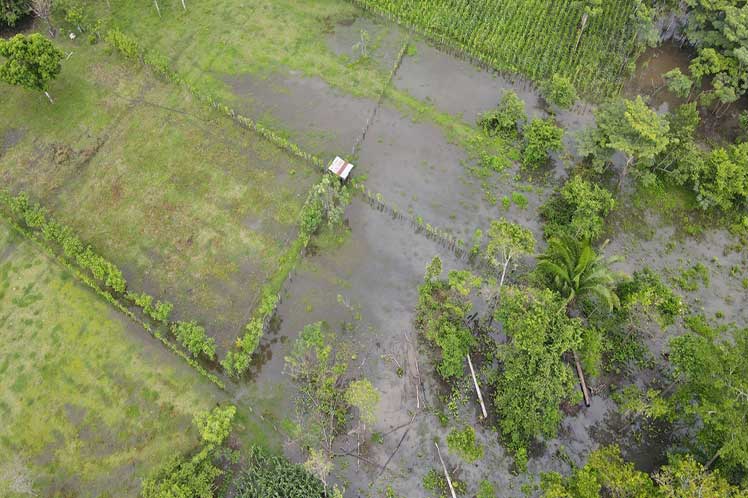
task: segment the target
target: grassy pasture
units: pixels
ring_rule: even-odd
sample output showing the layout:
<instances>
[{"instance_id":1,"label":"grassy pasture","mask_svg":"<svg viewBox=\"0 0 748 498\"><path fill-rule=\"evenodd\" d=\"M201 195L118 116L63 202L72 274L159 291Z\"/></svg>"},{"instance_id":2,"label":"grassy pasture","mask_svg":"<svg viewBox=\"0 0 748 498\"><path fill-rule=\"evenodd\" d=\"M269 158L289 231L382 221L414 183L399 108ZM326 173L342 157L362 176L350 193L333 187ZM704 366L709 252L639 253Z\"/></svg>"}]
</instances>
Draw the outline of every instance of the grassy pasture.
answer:
<instances>
[{"instance_id":1,"label":"grassy pasture","mask_svg":"<svg viewBox=\"0 0 748 498\"><path fill-rule=\"evenodd\" d=\"M156 343L144 339L142 330L128 330L132 325L115 313L109 305L81 286L64 270L52 263L29 242L0 221L0 377L0 492L3 497L29 496L12 492L11 481L30 483L39 496L138 496L140 480L170 456L192 449L199 441L191 419L197 411L208 409L223 396L215 387Z\"/></svg>"},{"instance_id":2,"label":"grassy pasture","mask_svg":"<svg viewBox=\"0 0 748 498\"><path fill-rule=\"evenodd\" d=\"M276 270L278 257L296 236L299 210L316 175L308 166L197 103L188 94L155 78L149 71L104 53L103 47L58 40L66 52L73 52L50 91L57 101L52 106L33 92L1 85L0 114L0 178L12 191L24 190L51 210L54 217L74 228L78 234L124 270L132 288L146 290L175 304L175 317L200 320L217 339L219 351L230 346L258 300L261 285Z\"/></svg>"}]
</instances>

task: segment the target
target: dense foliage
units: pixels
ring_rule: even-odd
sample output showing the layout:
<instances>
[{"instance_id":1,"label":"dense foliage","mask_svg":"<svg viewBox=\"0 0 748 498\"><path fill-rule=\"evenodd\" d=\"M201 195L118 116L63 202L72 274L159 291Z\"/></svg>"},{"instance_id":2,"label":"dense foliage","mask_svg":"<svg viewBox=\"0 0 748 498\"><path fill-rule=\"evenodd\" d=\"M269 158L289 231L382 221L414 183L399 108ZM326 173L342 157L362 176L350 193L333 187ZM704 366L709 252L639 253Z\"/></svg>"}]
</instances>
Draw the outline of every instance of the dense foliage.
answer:
<instances>
[{"instance_id":1,"label":"dense foliage","mask_svg":"<svg viewBox=\"0 0 748 498\"><path fill-rule=\"evenodd\" d=\"M541 91L546 101L562 109L569 109L574 104L578 97L574 86L571 80L567 77L554 73L550 79L545 81L541 85Z\"/></svg>"},{"instance_id":2,"label":"dense foliage","mask_svg":"<svg viewBox=\"0 0 748 498\"><path fill-rule=\"evenodd\" d=\"M620 450L617 446L608 446L593 452L584 467L575 469L569 477L563 477L556 472L542 474L541 483L544 498L587 498L610 497L673 498L744 498L746 493L731 485L718 473L710 473L689 455L671 457L669 463L652 476L635 469L634 465L623 460Z\"/></svg>"},{"instance_id":3,"label":"dense foliage","mask_svg":"<svg viewBox=\"0 0 748 498\"><path fill-rule=\"evenodd\" d=\"M603 233L605 217L615 208L616 202L612 194L606 189L575 174L541 207L541 214L546 222L544 226L544 234L546 238L558 237L565 234L580 240L597 240Z\"/></svg>"},{"instance_id":4,"label":"dense foliage","mask_svg":"<svg viewBox=\"0 0 748 498\"><path fill-rule=\"evenodd\" d=\"M582 325L580 320L567 318L565 304L551 290L525 289L510 287L504 292L497 315L510 342L501 348L499 354L504 365L497 382L494 405L499 417L498 425L506 445L514 454L518 467L523 468L526 464L528 446L537 438L555 436L563 416L560 406L562 401L573 399L577 396L575 377L570 368L562 359L563 354L578 347L581 343Z\"/></svg>"},{"instance_id":5,"label":"dense foliage","mask_svg":"<svg viewBox=\"0 0 748 498\"><path fill-rule=\"evenodd\" d=\"M215 464L216 451L225 441L231 430L231 424L236 411L234 406L229 405L224 408L218 407L209 412L202 413L195 417L195 423L198 427L201 437L201 447L194 456L179 455L174 457L142 483L142 498L214 498L216 489L216 479L224 473Z\"/></svg>"},{"instance_id":6,"label":"dense foliage","mask_svg":"<svg viewBox=\"0 0 748 498\"><path fill-rule=\"evenodd\" d=\"M698 49L698 54L690 63L691 76L699 83L706 78L710 79L711 89L702 94L702 102L706 104L716 101L723 105L733 103L748 90L748 21L748 8L744 0L725 0L721 1L703 0L686 0L689 10L686 32L688 39Z\"/></svg>"},{"instance_id":7,"label":"dense foliage","mask_svg":"<svg viewBox=\"0 0 748 498\"><path fill-rule=\"evenodd\" d=\"M458 455L467 462L471 463L483 458L484 452L483 447L476 440L475 430L472 426L468 425L461 429L453 429L447 436L447 444L450 450Z\"/></svg>"},{"instance_id":8,"label":"dense foliage","mask_svg":"<svg viewBox=\"0 0 748 498\"><path fill-rule=\"evenodd\" d=\"M582 135L579 145L580 153L588 158L597 171L601 172L612 164L613 153L620 152L625 156L625 162L619 173L619 190L629 172L646 183L651 183L654 177L651 170L656 157L665 150L669 142L669 123L666 117L659 115L646 104L640 95L633 100L615 99L599 107L595 112L596 126Z\"/></svg>"},{"instance_id":9,"label":"dense foliage","mask_svg":"<svg viewBox=\"0 0 748 498\"><path fill-rule=\"evenodd\" d=\"M205 329L194 321L188 322L176 321L171 324L171 331L178 341L182 345L195 356L204 355L211 360L215 357L215 343L213 338L206 335Z\"/></svg>"},{"instance_id":10,"label":"dense foliage","mask_svg":"<svg viewBox=\"0 0 748 498\"><path fill-rule=\"evenodd\" d=\"M734 328L723 330L710 328L703 322L691 322L700 326L695 331L675 338L671 341L671 358L678 387L673 397L674 411L684 422L696 431L695 450L707 461L722 469L730 475L740 479L748 475L748 397L746 393L748 386L748 328Z\"/></svg>"},{"instance_id":11,"label":"dense foliage","mask_svg":"<svg viewBox=\"0 0 748 498\"><path fill-rule=\"evenodd\" d=\"M31 12L31 0L0 0L0 25L13 26L24 16Z\"/></svg>"},{"instance_id":12,"label":"dense foliage","mask_svg":"<svg viewBox=\"0 0 748 498\"><path fill-rule=\"evenodd\" d=\"M524 141L522 151L522 165L527 168L535 168L543 166L547 163L552 152L558 152L562 150L563 146L562 140L563 136L563 129L557 126L552 119L533 119L523 131L524 135Z\"/></svg>"},{"instance_id":13,"label":"dense foliage","mask_svg":"<svg viewBox=\"0 0 748 498\"><path fill-rule=\"evenodd\" d=\"M551 3L541 0L489 0L481 2L442 0L354 0L358 5L395 18L399 21L419 30L438 42L457 49L501 71L519 72L537 81L544 81L556 73L570 78L580 90L600 97L617 92L621 73L638 44L639 21L648 9L644 4L635 0L611 0L590 8L590 2L566 0Z\"/></svg>"},{"instance_id":14,"label":"dense foliage","mask_svg":"<svg viewBox=\"0 0 748 498\"><path fill-rule=\"evenodd\" d=\"M444 379L458 378L463 374L466 357L475 341L466 323L467 317L472 309L472 303L468 296L480 282L479 278L466 271L450 271L446 280L441 278L441 260L435 256L427 270L425 281L419 288L419 300L416 319L416 326L425 337L439 348L440 359L436 369Z\"/></svg>"},{"instance_id":15,"label":"dense foliage","mask_svg":"<svg viewBox=\"0 0 748 498\"><path fill-rule=\"evenodd\" d=\"M499 135L511 138L517 136L520 127L523 126L527 118L525 110L525 102L513 91L509 90L504 92L497 108L486 112L480 115L477 122L478 126L489 136L495 136Z\"/></svg>"},{"instance_id":16,"label":"dense foliage","mask_svg":"<svg viewBox=\"0 0 748 498\"><path fill-rule=\"evenodd\" d=\"M8 40L0 38L0 58L6 58L5 62L0 67L0 80L12 85L18 85L31 90L47 91L49 83L61 72L61 64L64 54L50 41L40 34L34 33L28 36L19 34Z\"/></svg>"}]
</instances>

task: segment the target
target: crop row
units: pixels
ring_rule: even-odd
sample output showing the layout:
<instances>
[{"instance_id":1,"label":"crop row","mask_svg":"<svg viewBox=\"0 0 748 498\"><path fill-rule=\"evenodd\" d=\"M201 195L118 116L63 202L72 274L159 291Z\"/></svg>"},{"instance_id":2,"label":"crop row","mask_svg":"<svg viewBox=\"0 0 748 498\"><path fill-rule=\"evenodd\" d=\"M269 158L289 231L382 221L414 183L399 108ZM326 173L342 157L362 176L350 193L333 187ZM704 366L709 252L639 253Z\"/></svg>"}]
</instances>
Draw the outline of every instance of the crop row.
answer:
<instances>
[{"instance_id":1,"label":"crop row","mask_svg":"<svg viewBox=\"0 0 748 498\"><path fill-rule=\"evenodd\" d=\"M351 0L354 4L405 25L443 46L499 71L519 73L535 81L541 81L556 73L570 77L579 90L592 97L602 98L617 92L620 86L623 69L638 47L634 17L637 0L605 0L601 14L589 18L582 32L582 3L571 0L548 1L538 0Z\"/></svg>"}]
</instances>

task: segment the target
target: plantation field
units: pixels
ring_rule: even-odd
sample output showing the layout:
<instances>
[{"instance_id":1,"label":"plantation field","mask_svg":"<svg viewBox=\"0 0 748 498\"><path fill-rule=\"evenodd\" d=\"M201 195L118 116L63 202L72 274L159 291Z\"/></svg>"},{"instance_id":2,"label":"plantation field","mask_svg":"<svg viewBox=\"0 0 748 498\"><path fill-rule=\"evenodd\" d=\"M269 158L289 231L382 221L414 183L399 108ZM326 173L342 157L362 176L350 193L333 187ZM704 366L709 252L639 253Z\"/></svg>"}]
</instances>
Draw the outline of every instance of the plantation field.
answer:
<instances>
[{"instance_id":1,"label":"plantation field","mask_svg":"<svg viewBox=\"0 0 748 498\"><path fill-rule=\"evenodd\" d=\"M2 86L0 109L0 175L3 185L15 192L24 191L51 211L53 217L72 227L81 238L123 269L131 289L145 291L175 304L174 317L185 320L198 319L216 339L220 351L231 345L257 302L263 282L277 270L277 260L297 234L298 213L316 174L309 166L198 103L175 86L157 80L149 71L104 52L103 45L62 44L66 52L73 52L51 92L56 101L54 105L23 89Z\"/></svg>"},{"instance_id":2,"label":"plantation field","mask_svg":"<svg viewBox=\"0 0 748 498\"><path fill-rule=\"evenodd\" d=\"M87 289L81 287L71 275L50 261L33 245L0 220L0 340L3 344L0 356L0 480L0 496L11 498L29 495L24 490L33 490L37 496L138 496L141 480L172 455L193 449L199 441L191 419L196 412L208 409L224 396L212 385L154 341L144 339L143 333Z\"/></svg>"},{"instance_id":3,"label":"plantation field","mask_svg":"<svg viewBox=\"0 0 748 498\"><path fill-rule=\"evenodd\" d=\"M635 9L635 2L631 0L612 0L602 2L603 11L600 15L590 18L580 38L582 11L581 3L568 0L551 2L544 0L489 0L478 2L466 0L353 0L359 5L374 12L380 13L423 33L440 44L471 56L500 71L520 73L533 80L540 81L556 73L570 76L579 89L595 97L604 97L618 91L623 79L623 71L629 59L636 50L636 37L631 17Z\"/></svg>"}]
</instances>

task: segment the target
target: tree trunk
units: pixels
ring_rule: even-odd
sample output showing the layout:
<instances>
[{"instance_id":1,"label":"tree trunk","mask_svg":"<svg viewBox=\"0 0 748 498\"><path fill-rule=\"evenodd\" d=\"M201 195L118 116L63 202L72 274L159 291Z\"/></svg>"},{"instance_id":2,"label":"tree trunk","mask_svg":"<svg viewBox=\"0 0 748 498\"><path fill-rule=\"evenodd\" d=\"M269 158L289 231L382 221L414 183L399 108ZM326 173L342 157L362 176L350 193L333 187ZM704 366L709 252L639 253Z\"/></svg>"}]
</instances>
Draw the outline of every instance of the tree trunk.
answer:
<instances>
[{"instance_id":1,"label":"tree trunk","mask_svg":"<svg viewBox=\"0 0 748 498\"><path fill-rule=\"evenodd\" d=\"M182 5L184 10L186 11L186 5L185 0L181 0Z\"/></svg>"},{"instance_id":2,"label":"tree trunk","mask_svg":"<svg viewBox=\"0 0 748 498\"><path fill-rule=\"evenodd\" d=\"M470 354L468 354L467 357L469 366L474 384L481 407L484 419L487 418L487 412L482 395L482 393L479 387L471 359Z\"/></svg>"},{"instance_id":3,"label":"tree trunk","mask_svg":"<svg viewBox=\"0 0 748 498\"><path fill-rule=\"evenodd\" d=\"M452 498L457 498L451 479L449 475L445 464L442 458L438 444L435 441L435 444L441 464L451 493Z\"/></svg>"},{"instance_id":4,"label":"tree trunk","mask_svg":"<svg viewBox=\"0 0 748 498\"><path fill-rule=\"evenodd\" d=\"M500 301L501 292L509 264L511 260L511 253L504 263L502 272L499 283L497 294L490 306L489 311L489 326L493 324L494 316L494 312L498 305Z\"/></svg>"},{"instance_id":5,"label":"tree trunk","mask_svg":"<svg viewBox=\"0 0 748 498\"><path fill-rule=\"evenodd\" d=\"M627 175L630 164L633 162L633 156L629 157L628 157L619 177L619 181L618 184L617 189L619 193L621 192L624 181Z\"/></svg>"},{"instance_id":6,"label":"tree trunk","mask_svg":"<svg viewBox=\"0 0 748 498\"><path fill-rule=\"evenodd\" d=\"M573 357L575 362L576 370L580 380L580 384L582 391L584 399L585 404L587 407L591 406L591 401L590 396L585 379L582 367L577 354L576 351L572 351Z\"/></svg>"},{"instance_id":7,"label":"tree trunk","mask_svg":"<svg viewBox=\"0 0 748 498\"><path fill-rule=\"evenodd\" d=\"M716 460L717 459L722 448L721 448L715 452L715 453L705 465L704 467L707 471L711 466Z\"/></svg>"},{"instance_id":8,"label":"tree trunk","mask_svg":"<svg viewBox=\"0 0 748 498\"><path fill-rule=\"evenodd\" d=\"M157 0L154 0L154 3L157 10L158 16L161 17L161 14L159 6Z\"/></svg>"},{"instance_id":9,"label":"tree trunk","mask_svg":"<svg viewBox=\"0 0 748 498\"><path fill-rule=\"evenodd\" d=\"M574 52L576 52L582 36L587 24L589 15L585 12L582 17L580 31L574 47Z\"/></svg>"},{"instance_id":10,"label":"tree trunk","mask_svg":"<svg viewBox=\"0 0 748 498\"><path fill-rule=\"evenodd\" d=\"M55 103L54 102L52 98L48 92L46 91L44 91L45 96L46 96L51 104Z\"/></svg>"}]
</instances>

